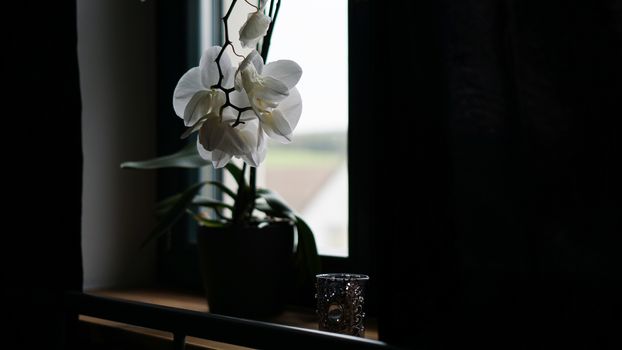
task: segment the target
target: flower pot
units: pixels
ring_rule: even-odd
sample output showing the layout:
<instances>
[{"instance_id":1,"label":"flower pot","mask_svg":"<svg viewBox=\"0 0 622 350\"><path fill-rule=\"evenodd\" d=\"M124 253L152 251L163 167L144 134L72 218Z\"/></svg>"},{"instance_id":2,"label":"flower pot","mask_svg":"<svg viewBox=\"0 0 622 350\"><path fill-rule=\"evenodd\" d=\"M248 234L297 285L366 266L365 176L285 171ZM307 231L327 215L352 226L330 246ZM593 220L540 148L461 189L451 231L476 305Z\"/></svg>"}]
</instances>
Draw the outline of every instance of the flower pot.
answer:
<instances>
[{"instance_id":1,"label":"flower pot","mask_svg":"<svg viewBox=\"0 0 622 350\"><path fill-rule=\"evenodd\" d=\"M260 227L227 227L221 228L201 227L198 232L198 244L202 276L210 312L220 314L240 317L259 318L273 316L281 312L291 285L292 276L294 226L288 222L279 222Z\"/></svg>"}]
</instances>

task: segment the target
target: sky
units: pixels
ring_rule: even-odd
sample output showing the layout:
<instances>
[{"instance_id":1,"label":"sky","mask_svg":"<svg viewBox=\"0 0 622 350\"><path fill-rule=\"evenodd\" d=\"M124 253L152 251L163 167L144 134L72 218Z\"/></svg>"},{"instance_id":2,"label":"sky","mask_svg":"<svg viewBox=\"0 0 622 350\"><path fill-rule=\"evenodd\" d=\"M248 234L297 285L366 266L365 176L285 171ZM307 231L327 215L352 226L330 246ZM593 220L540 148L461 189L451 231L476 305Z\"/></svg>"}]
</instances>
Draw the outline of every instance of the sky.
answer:
<instances>
[{"instance_id":1,"label":"sky","mask_svg":"<svg viewBox=\"0 0 622 350\"><path fill-rule=\"evenodd\" d=\"M273 35L269 56L269 60L291 59L297 62L303 69L303 75L297 86L303 99L303 113L297 129L299 133L323 131L343 131L347 130L348 110L348 43L347 20L347 0L318 0L312 1L291 0L283 1Z\"/></svg>"}]
</instances>

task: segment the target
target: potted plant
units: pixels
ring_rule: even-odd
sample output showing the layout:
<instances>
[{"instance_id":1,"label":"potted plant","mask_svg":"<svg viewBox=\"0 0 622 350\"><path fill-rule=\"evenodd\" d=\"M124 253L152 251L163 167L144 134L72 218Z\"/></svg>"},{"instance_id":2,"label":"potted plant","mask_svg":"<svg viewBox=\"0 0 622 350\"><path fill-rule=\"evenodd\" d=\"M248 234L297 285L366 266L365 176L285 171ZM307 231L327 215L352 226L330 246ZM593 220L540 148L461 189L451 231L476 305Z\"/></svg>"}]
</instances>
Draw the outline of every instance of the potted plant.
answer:
<instances>
[{"instance_id":1,"label":"potted plant","mask_svg":"<svg viewBox=\"0 0 622 350\"><path fill-rule=\"evenodd\" d=\"M148 237L145 244L169 231L174 224L187 213L199 223L198 242L203 277L210 311L237 316L269 316L281 311L290 276L294 270L298 284L310 284L319 269L319 258L311 229L276 193L256 186L256 168L266 157L268 137L283 143L289 143L302 111L302 99L295 87L303 71L294 61L281 60L265 64L275 21L279 12L280 0L272 1L266 15L265 0L256 7L240 30L241 46L253 48L260 43L261 53L254 49L244 57L234 51L228 29L228 20L238 1L233 0L223 20L225 39L223 46L212 46L204 52L198 66L190 69L180 79L173 95L173 108L188 128L181 138L187 138L196 133L198 137L181 150L173 154L145 161L123 163L122 168L151 169L174 167L194 169L207 166L226 169L234 178L237 188L229 188L223 182L205 181L194 184L184 191L163 200L157 205L158 224ZM199 195L204 186L215 186L231 199L233 204ZM237 157L244 162L241 168L230 161ZM241 59L233 63L226 50ZM293 249L294 233L298 239L297 249Z\"/></svg>"}]
</instances>

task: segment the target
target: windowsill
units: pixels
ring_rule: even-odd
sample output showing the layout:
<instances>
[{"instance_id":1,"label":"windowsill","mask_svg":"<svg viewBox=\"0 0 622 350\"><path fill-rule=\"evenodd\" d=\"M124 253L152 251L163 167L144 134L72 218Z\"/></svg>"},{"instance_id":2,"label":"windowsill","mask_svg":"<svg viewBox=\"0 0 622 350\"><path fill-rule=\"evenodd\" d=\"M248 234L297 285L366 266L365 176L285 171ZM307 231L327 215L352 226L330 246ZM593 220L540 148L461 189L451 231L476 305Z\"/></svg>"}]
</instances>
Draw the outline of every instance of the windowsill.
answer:
<instances>
[{"instance_id":1,"label":"windowsill","mask_svg":"<svg viewBox=\"0 0 622 350\"><path fill-rule=\"evenodd\" d=\"M85 292L93 295L165 306L201 312L208 312L208 307L204 297L199 295L160 289L128 289L126 290L97 290ZM158 339L168 342L173 341L170 333L86 316L80 316L81 323L91 330L100 333L104 332L108 334L112 332L115 337L134 337L142 335L154 340ZM317 329L317 320L313 310L292 307L275 317L264 321L285 325L310 329ZM248 349L246 348L197 338L189 337L187 340L188 348L207 349ZM378 339L376 322L372 319L366 319L366 338L373 339Z\"/></svg>"}]
</instances>

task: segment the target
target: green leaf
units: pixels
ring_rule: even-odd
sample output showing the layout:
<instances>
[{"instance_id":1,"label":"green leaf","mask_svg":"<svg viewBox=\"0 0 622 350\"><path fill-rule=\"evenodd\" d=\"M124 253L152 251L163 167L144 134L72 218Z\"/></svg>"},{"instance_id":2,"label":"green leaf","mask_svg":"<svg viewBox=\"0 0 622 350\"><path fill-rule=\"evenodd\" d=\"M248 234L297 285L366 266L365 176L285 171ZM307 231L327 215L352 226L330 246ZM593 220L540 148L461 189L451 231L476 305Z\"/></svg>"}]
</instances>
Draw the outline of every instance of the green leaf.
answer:
<instances>
[{"instance_id":1,"label":"green leaf","mask_svg":"<svg viewBox=\"0 0 622 350\"><path fill-rule=\"evenodd\" d=\"M185 211L192 203L195 196L206 183L207 182L200 182L190 187L184 191L175 203L171 206L169 210L165 212L154 229L150 233L142 244L141 247L145 246L154 239L159 237L169 230L181 217L185 212Z\"/></svg>"},{"instance_id":2,"label":"green leaf","mask_svg":"<svg viewBox=\"0 0 622 350\"><path fill-rule=\"evenodd\" d=\"M223 184L219 182L213 181L209 181L206 183L214 186L218 188L223 192L225 193L230 197L235 200L237 197L234 191L230 189Z\"/></svg>"},{"instance_id":3,"label":"green leaf","mask_svg":"<svg viewBox=\"0 0 622 350\"><path fill-rule=\"evenodd\" d=\"M303 273L299 276L313 279L321 270L321 262L317 250L316 244L313 233L308 225L301 217L296 215L295 218L295 223L298 236L298 246L295 255L295 264Z\"/></svg>"},{"instance_id":4,"label":"green leaf","mask_svg":"<svg viewBox=\"0 0 622 350\"><path fill-rule=\"evenodd\" d=\"M254 208L262 212L271 217L286 218L292 219L292 215L290 214L275 211L267 203L261 202L257 202Z\"/></svg>"},{"instance_id":5,"label":"green leaf","mask_svg":"<svg viewBox=\"0 0 622 350\"><path fill-rule=\"evenodd\" d=\"M223 208L233 210L233 206L223 202L217 201L215 201L209 198L201 196L197 197L195 197L192 203L193 204L199 206L214 208Z\"/></svg>"},{"instance_id":6,"label":"green leaf","mask_svg":"<svg viewBox=\"0 0 622 350\"><path fill-rule=\"evenodd\" d=\"M179 200L183 193L179 193L174 195L173 195L166 198L157 203L155 209L156 215L159 217L168 211L173 204ZM212 181L208 181L204 184L212 185L218 187L222 191L226 193L235 200L236 196L234 192L222 184L218 182ZM200 197L195 197L192 203L205 206L210 206L208 201L211 199L202 196ZM225 208L230 209L231 205L222 206L220 207ZM203 204L196 202L198 201L203 201Z\"/></svg>"},{"instance_id":7,"label":"green leaf","mask_svg":"<svg viewBox=\"0 0 622 350\"><path fill-rule=\"evenodd\" d=\"M267 203L258 202L256 208L261 211L269 215L276 217L284 217L289 218L295 223L298 239L298 245L295 256L295 263L299 272L298 276L302 279L298 283L302 283L305 278L309 281L314 280L316 274L321 271L321 262L317 250L315 239L311 229L305 221L293 211L285 201L277 193L267 189L258 189L257 192L258 197L263 198Z\"/></svg>"},{"instance_id":8,"label":"green leaf","mask_svg":"<svg viewBox=\"0 0 622 350\"><path fill-rule=\"evenodd\" d=\"M257 195L261 198L263 198L275 214L280 217L286 217L292 219L292 221L296 221L295 216L293 211L285 201L277 193L270 190L261 188L262 189L257 189Z\"/></svg>"},{"instance_id":9,"label":"green leaf","mask_svg":"<svg viewBox=\"0 0 622 350\"><path fill-rule=\"evenodd\" d=\"M200 168L211 164L211 162L200 157L194 143L191 142L182 149L176 153L143 161L131 161L122 163L120 168L135 169L154 169L171 167L186 168Z\"/></svg>"},{"instance_id":10,"label":"green leaf","mask_svg":"<svg viewBox=\"0 0 622 350\"><path fill-rule=\"evenodd\" d=\"M222 227L226 225L227 225L227 221L209 219L202 216L198 215L194 212L190 210L186 210L186 212L192 216L200 225L208 227Z\"/></svg>"},{"instance_id":11,"label":"green leaf","mask_svg":"<svg viewBox=\"0 0 622 350\"><path fill-rule=\"evenodd\" d=\"M226 169L232 176L240 188L241 187L245 187L247 186L246 182L244 178L244 174L242 169L236 166L233 162L229 162L225 167Z\"/></svg>"},{"instance_id":12,"label":"green leaf","mask_svg":"<svg viewBox=\"0 0 622 350\"><path fill-rule=\"evenodd\" d=\"M156 204L155 211L157 216L160 216L166 212L173 205L181 198L182 194L183 193L179 193L174 195L173 195L166 198L160 201Z\"/></svg>"},{"instance_id":13,"label":"green leaf","mask_svg":"<svg viewBox=\"0 0 622 350\"><path fill-rule=\"evenodd\" d=\"M214 220L204 218L200 218L196 220L200 223L200 225L207 227L223 227L227 225L227 223L226 221L222 221Z\"/></svg>"},{"instance_id":14,"label":"green leaf","mask_svg":"<svg viewBox=\"0 0 622 350\"><path fill-rule=\"evenodd\" d=\"M219 208L211 208L215 211L214 212L218 217L226 222L230 222L232 220L231 218L226 216Z\"/></svg>"}]
</instances>

